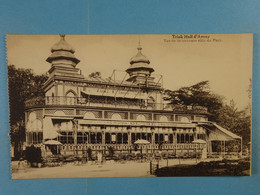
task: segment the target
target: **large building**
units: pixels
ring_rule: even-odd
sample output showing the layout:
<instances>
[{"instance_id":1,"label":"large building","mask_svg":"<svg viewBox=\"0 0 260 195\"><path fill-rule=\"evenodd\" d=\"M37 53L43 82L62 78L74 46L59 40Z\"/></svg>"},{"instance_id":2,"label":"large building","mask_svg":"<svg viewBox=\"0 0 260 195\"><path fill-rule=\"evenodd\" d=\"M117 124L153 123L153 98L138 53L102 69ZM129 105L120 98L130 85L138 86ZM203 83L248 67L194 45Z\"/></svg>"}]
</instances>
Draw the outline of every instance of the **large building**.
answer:
<instances>
[{"instance_id":1,"label":"large building","mask_svg":"<svg viewBox=\"0 0 260 195\"><path fill-rule=\"evenodd\" d=\"M130 64L126 71L126 77L121 81L116 79L115 74L108 78L102 78L100 73L94 73L87 77L83 76L76 65L81 61L74 56L75 51L66 41L64 35L61 35L60 41L52 46L51 53L47 60L51 65L49 71L49 77L44 85L45 97L32 99L26 102L26 110L25 114L26 122L26 145L30 145L41 146L47 143L51 144L50 140L56 140L53 144L61 142L60 151L63 154L75 154L79 155L89 147L94 151L107 152L109 147L113 147L115 151L130 153L135 149L134 143L138 140L148 140L147 144L139 144L138 147L145 153L155 153L159 151L165 151L177 154L184 154L203 148L208 153L212 153L212 142L216 141L222 143L229 140L240 139L240 137L222 128L216 124L208 121L208 115L207 108L196 106L172 105L164 102L163 95L164 90L161 82L162 78L156 80L153 76L154 70L151 65L149 59L142 54L142 49L140 45L137 49L137 54L130 59Z\"/></svg>"}]
</instances>

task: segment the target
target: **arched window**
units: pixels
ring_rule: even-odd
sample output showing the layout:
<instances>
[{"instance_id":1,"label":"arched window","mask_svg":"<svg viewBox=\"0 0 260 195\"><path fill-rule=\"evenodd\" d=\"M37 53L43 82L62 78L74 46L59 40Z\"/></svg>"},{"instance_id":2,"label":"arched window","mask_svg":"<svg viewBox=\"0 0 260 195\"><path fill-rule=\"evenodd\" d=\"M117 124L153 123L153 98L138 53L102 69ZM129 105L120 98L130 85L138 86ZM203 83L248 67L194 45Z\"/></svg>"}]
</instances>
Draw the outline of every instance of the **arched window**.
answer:
<instances>
[{"instance_id":1,"label":"arched window","mask_svg":"<svg viewBox=\"0 0 260 195\"><path fill-rule=\"evenodd\" d=\"M115 113L111 116L112 121L113 120L122 120L122 117L119 115L121 114Z\"/></svg>"},{"instance_id":2,"label":"arched window","mask_svg":"<svg viewBox=\"0 0 260 195\"><path fill-rule=\"evenodd\" d=\"M75 104L75 100L76 94L74 91L70 90L66 93L66 104L69 105L74 105Z\"/></svg>"},{"instance_id":3,"label":"arched window","mask_svg":"<svg viewBox=\"0 0 260 195\"><path fill-rule=\"evenodd\" d=\"M55 111L56 112L52 115L59 116L65 116L66 115L63 111L59 110Z\"/></svg>"},{"instance_id":4,"label":"arched window","mask_svg":"<svg viewBox=\"0 0 260 195\"><path fill-rule=\"evenodd\" d=\"M167 116L161 116L159 121L162 122L168 122L168 120Z\"/></svg>"},{"instance_id":5,"label":"arched window","mask_svg":"<svg viewBox=\"0 0 260 195\"><path fill-rule=\"evenodd\" d=\"M86 119L95 119L95 115L91 112L87 112L85 113L83 118Z\"/></svg>"},{"instance_id":6,"label":"arched window","mask_svg":"<svg viewBox=\"0 0 260 195\"><path fill-rule=\"evenodd\" d=\"M189 118L187 117L181 117L180 121L183 122L190 122Z\"/></svg>"},{"instance_id":7,"label":"arched window","mask_svg":"<svg viewBox=\"0 0 260 195\"><path fill-rule=\"evenodd\" d=\"M145 116L141 114L142 115L138 115L136 119L138 121L146 121L146 120Z\"/></svg>"},{"instance_id":8,"label":"arched window","mask_svg":"<svg viewBox=\"0 0 260 195\"><path fill-rule=\"evenodd\" d=\"M180 143L180 136L181 135L177 134L177 143Z\"/></svg>"},{"instance_id":9,"label":"arched window","mask_svg":"<svg viewBox=\"0 0 260 195\"><path fill-rule=\"evenodd\" d=\"M36 113L35 112L31 112L29 115L28 119L30 120L28 121L32 121L36 120Z\"/></svg>"}]
</instances>

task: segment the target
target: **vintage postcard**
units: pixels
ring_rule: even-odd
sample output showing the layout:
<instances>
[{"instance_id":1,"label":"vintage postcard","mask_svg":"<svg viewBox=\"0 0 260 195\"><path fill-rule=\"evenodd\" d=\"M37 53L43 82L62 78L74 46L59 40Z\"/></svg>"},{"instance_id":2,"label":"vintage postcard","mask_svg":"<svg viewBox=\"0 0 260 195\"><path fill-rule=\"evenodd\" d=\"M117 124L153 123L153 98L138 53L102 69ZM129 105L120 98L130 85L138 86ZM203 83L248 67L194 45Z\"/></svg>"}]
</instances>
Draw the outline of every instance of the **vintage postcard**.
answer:
<instances>
[{"instance_id":1,"label":"vintage postcard","mask_svg":"<svg viewBox=\"0 0 260 195\"><path fill-rule=\"evenodd\" d=\"M121 177L228 176L251 176L251 137L252 47L253 34L166 34L164 35L7 35L7 49L9 93L12 179L64 178Z\"/></svg>"}]
</instances>

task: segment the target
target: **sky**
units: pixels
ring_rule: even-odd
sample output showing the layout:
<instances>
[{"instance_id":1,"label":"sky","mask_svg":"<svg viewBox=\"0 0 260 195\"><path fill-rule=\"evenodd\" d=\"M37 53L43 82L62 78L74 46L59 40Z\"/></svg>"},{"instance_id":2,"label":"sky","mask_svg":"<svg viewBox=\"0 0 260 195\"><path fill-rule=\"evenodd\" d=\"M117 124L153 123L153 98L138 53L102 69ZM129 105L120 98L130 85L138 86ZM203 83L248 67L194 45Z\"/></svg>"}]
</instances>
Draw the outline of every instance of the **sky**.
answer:
<instances>
[{"instance_id":1,"label":"sky","mask_svg":"<svg viewBox=\"0 0 260 195\"><path fill-rule=\"evenodd\" d=\"M190 35L66 35L65 39L75 50L75 55L80 61L76 68L81 69L83 74L87 76L92 72L101 72L102 77L110 77L114 69L125 71L130 66L129 62L131 58L137 54L137 49L139 40L142 47L142 53L151 61L150 65L156 70L153 74L158 81L159 75L163 75L163 86L167 89L175 90L181 87L190 86L204 80L209 80L211 91L225 97L227 103L233 99L240 110L248 106L249 100L247 91L249 87L249 81L252 76L252 49L253 38L252 34L192 34ZM19 68L31 68L37 74L47 73L51 66L46 60L51 54L51 47L60 40L59 35L7 35L7 58L8 64L12 64ZM119 79L124 76L124 72L117 72L116 75Z\"/></svg>"}]
</instances>

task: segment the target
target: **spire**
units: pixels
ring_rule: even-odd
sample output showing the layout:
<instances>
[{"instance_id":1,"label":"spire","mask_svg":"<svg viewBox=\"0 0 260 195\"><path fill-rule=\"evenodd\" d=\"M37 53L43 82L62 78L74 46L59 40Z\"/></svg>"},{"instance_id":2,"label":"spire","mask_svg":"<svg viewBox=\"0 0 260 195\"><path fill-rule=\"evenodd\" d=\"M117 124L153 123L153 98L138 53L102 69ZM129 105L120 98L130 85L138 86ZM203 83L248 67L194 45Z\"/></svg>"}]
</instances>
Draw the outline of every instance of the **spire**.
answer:
<instances>
[{"instance_id":1,"label":"spire","mask_svg":"<svg viewBox=\"0 0 260 195\"><path fill-rule=\"evenodd\" d=\"M138 45L138 49L137 47L139 53L140 51L141 53L142 48L141 45L140 40L139 38Z\"/></svg>"}]
</instances>

